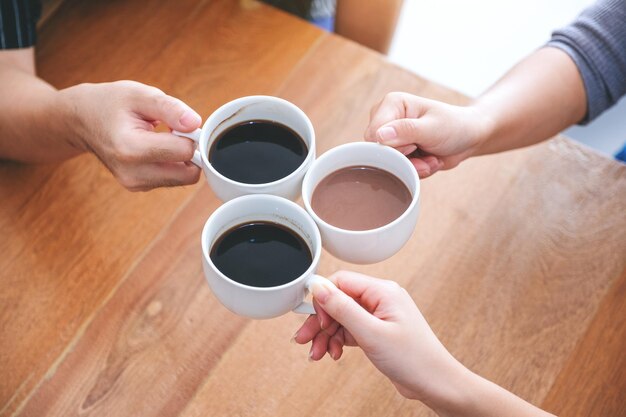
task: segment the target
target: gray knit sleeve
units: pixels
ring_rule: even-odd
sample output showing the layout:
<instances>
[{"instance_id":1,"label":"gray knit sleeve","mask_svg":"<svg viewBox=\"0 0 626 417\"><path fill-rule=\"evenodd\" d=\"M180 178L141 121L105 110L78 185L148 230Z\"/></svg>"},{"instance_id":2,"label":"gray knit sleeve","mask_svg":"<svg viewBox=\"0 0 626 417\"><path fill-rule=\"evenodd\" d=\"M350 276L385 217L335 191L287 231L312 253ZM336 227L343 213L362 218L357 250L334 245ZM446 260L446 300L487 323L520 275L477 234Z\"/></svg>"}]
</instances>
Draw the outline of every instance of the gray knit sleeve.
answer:
<instances>
[{"instance_id":1,"label":"gray knit sleeve","mask_svg":"<svg viewBox=\"0 0 626 417\"><path fill-rule=\"evenodd\" d=\"M555 31L547 45L561 49L573 59L579 70L583 80L587 97L587 114L580 124L586 124L618 101L620 97L626 94L626 0L601 0L582 12L580 16L569 26Z\"/></svg>"}]
</instances>

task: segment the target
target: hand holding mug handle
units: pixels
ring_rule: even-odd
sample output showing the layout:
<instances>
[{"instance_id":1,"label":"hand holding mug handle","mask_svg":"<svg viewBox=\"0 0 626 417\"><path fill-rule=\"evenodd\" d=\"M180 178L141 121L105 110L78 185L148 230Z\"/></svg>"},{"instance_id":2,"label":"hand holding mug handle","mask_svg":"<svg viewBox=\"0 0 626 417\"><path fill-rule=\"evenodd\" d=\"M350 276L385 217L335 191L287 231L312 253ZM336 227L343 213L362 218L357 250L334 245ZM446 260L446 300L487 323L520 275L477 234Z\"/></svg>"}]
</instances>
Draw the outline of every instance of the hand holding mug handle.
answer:
<instances>
[{"instance_id":1,"label":"hand holding mug handle","mask_svg":"<svg viewBox=\"0 0 626 417\"><path fill-rule=\"evenodd\" d=\"M293 309L293 312L301 314L316 314L315 310L312 303L307 301L303 301L303 302ZM319 275L314 274L310 277L309 277L306 283L306 288L308 292L311 292L312 286L316 283L322 284L323 283L329 283L333 285L335 284L331 281Z\"/></svg>"},{"instance_id":2,"label":"hand holding mug handle","mask_svg":"<svg viewBox=\"0 0 626 417\"><path fill-rule=\"evenodd\" d=\"M199 128L191 132L182 132L175 130L171 130L174 135L185 137L193 140L196 144L196 149L193 156L191 160L192 163L201 168L203 164L201 155L199 149L198 151L198 146L202 131L203 130Z\"/></svg>"}]
</instances>

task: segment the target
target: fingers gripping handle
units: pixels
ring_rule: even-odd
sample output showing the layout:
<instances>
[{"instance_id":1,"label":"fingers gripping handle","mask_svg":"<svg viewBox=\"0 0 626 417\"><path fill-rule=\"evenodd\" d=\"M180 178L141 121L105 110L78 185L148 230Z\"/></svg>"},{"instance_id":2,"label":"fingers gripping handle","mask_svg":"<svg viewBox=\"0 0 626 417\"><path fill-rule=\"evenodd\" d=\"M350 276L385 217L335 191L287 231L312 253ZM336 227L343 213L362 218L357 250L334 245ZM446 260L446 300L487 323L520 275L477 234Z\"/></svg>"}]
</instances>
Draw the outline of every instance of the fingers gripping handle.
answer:
<instances>
[{"instance_id":1,"label":"fingers gripping handle","mask_svg":"<svg viewBox=\"0 0 626 417\"><path fill-rule=\"evenodd\" d=\"M191 160L194 164L201 168L202 168L202 160L200 152L198 149L198 146L202 130L197 128L194 132L182 132L175 130L171 131L175 135L185 137L193 140L196 144L196 148L193 156Z\"/></svg>"},{"instance_id":2,"label":"fingers gripping handle","mask_svg":"<svg viewBox=\"0 0 626 417\"><path fill-rule=\"evenodd\" d=\"M312 275L308 280L306 284L306 288L309 293L311 290L313 285L317 283L319 284L326 285L329 283L332 285L334 285L331 281L321 276L317 275ZM303 314L316 314L315 310L311 302L304 301L294 309L293 312Z\"/></svg>"}]
</instances>

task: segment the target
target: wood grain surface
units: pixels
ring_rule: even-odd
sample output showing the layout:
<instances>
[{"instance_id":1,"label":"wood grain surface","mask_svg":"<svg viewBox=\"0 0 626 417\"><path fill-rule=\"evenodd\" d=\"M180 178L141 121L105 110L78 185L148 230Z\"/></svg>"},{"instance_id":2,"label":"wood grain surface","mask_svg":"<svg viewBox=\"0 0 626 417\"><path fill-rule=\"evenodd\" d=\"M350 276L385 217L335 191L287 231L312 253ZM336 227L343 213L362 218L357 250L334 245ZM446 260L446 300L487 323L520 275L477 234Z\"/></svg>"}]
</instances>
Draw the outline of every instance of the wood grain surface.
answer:
<instances>
[{"instance_id":1,"label":"wood grain surface","mask_svg":"<svg viewBox=\"0 0 626 417\"><path fill-rule=\"evenodd\" d=\"M93 156L82 156L58 166L31 167L8 163L0 164L0 240L2 279L0 295L0 371L0 415L10 415L40 382L81 329L85 322L120 283L141 254L198 186L163 190L141 194L130 194L121 187ZM60 88L81 82L101 82L119 79L133 79L154 85L185 101L205 117L224 102L242 95L272 93L322 33L270 8L259 9L259 5L242 8L230 1L212 2L185 1L175 2L94 2L66 1L42 29L37 49L38 71L43 78ZM260 46L250 54L250 47L237 48L236 28L243 24L247 29L246 35ZM173 76L164 69L165 64L179 72ZM161 39L157 48L150 39ZM178 43L167 49L174 38ZM232 75L237 68L239 76Z\"/></svg>"},{"instance_id":2,"label":"wood grain surface","mask_svg":"<svg viewBox=\"0 0 626 417\"><path fill-rule=\"evenodd\" d=\"M0 168L0 416L424 416L433 414L421 404L403 399L357 350L351 350L338 362L308 363L306 348L287 343L304 317L293 314L259 322L232 315L213 297L201 273L199 234L206 219L220 204L203 179L197 186L133 194L122 189L94 157L82 156L57 166L30 167L4 162ZM475 371L556 414L622 416L624 412L626 330L624 294L626 276L626 167L567 140L558 137L541 145L499 155L476 158L422 182L422 210L414 235L404 248L388 261L368 266L353 266L323 253L320 274L347 268L398 281L409 291L440 338L453 354ZM297 19L251 1L197 1L163 2L151 1L66 1L42 28L38 50L39 74L57 87L127 78L152 84L187 102L205 117L221 103L246 94L274 94L294 102L308 114L316 128L319 154L338 144L361 139L372 106L388 91L401 90L453 103L467 103L467 98L390 64L364 47L318 30Z\"/></svg>"},{"instance_id":3,"label":"wood grain surface","mask_svg":"<svg viewBox=\"0 0 626 417\"><path fill-rule=\"evenodd\" d=\"M626 270L621 277L614 285L602 302L596 315L557 379L543 404L546 408L557 410L563 415L592 416L626 416L626 402L624 398L626 383L626 357L625 353L626 327Z\"/></svg>"}]
</instances>

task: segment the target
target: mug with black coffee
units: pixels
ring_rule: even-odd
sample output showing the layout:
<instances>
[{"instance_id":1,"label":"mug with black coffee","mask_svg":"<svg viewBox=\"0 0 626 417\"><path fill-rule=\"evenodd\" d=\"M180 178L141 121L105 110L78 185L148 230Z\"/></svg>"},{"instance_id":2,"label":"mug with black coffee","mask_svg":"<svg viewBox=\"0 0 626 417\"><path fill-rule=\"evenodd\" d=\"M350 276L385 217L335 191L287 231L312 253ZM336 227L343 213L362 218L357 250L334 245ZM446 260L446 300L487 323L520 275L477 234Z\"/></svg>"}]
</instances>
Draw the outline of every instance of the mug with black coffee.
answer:
<instances>
[{"instance_id":1,"label":"mug with black coffee","mask_svg":"<svg viewBox=\"0 0 626 417\"><path fill-rule=\"evenodd\" d=\"M178 135L190 138L198 143L198 149L191 161L202 168L209 183L215 194L224 202L239 196L250 194L272 194L294 200L300 195L302 179L308 168L315 158L315 135L313 127L307 116L297 106L280 98L268 96L251 96L240 98L227 103L219 108L207 119L202 128L190 133L174 132Z\"/></svg>"},{"instance_id":2,"label":"mug with black coffee","mask_svg":"<svg viewBox=\"0 0 626 417\"><path fill-rule=\"evenodd\" d=\"M315 274L321 254L321 240L319 230L307 212L295 203L277 196L255 194L233 199L218 208L206 222L202 234L203 269L207 280L214 294L225 306L236 314L259 319L276 317L291 311L309 314L315 314L312 305L304 300L311 285L316 282L331 282Z\"/></svg>"}]
</instances>

